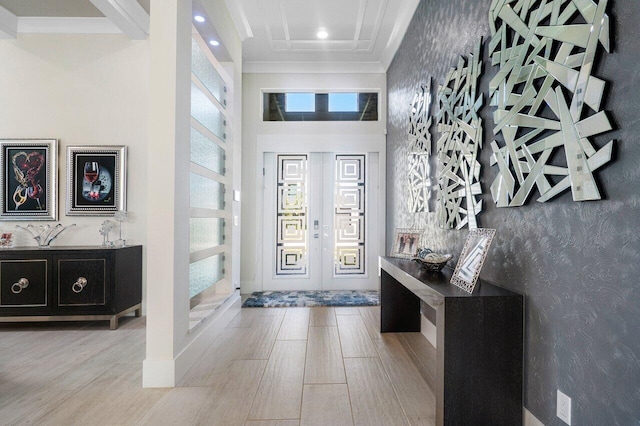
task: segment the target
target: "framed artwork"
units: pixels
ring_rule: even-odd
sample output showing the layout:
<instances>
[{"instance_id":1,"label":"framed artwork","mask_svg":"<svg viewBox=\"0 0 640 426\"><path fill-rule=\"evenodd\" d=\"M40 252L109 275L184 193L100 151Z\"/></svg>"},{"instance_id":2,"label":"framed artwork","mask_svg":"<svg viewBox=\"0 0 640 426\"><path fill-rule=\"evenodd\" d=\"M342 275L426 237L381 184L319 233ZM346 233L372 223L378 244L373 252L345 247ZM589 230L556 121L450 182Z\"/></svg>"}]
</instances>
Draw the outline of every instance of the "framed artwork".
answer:
<instances>
[{"instance_id":1,"label":"framed artwork","mask_svg":"<svg viewBox=\"0 0 640 426\"><path fill-rule=\"evenodd\" d=\"M1 189L0 202L1 207L0 220L12 221L57 220L57 149L58 141L54 139L0 139L0 161L1 165L0 184Z\"/></svg>"},{"instance_id":2,"label":"framed artwork","mask_svg":"<svg viewBox=\"0 0 640 426\"><path fill-rule=\"evenodd\" d=\"M495 229L477 228L470 231L455 269L450 282L469 293L472 293L479 277L480 272L486 257L488 250L496 231Z\"/></svg>"},{"instance_id":3,"label":"framed artwork","mask_svg":"<svg viewBox=\"0 0 640 426\"><path fill-rule=\"evenodd\" d=\"M396 229L392 250L390 256L393 257L406 258L410 259L414 257L419 246L420 248L422 230L410 229Z\"/></svg>"},{"instance_id":4,"label":"framed artwork","mask_svg":"<svg viewBox=\"0 0 640 426\"><path fill-rule=\"evenodd\" d=\"M67 193L66 214L72 216L112 216L117 210L126 210L126 146L68 146L67 151Z\"/></svg>"}]
</instances>

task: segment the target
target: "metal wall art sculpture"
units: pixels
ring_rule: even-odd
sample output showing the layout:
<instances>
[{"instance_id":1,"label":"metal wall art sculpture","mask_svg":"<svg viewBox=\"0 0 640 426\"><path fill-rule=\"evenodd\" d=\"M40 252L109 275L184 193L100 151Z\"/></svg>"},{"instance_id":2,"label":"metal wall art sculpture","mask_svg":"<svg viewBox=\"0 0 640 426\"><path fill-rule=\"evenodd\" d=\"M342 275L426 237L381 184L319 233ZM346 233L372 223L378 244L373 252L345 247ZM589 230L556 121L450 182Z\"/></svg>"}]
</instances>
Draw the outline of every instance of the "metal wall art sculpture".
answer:
<instances>
[{"instance_id":1,"label":"metal wall art sculpture","mask_svg":"<svg viewBox=\"0 0 640 426\"><path fill-rule=\"evenodd\" d=\"M483 103L483 97L478 88L478 80L482 70L482 60L481 53L482 39L480 39L467 62L462 56L456 67L450 70L443 85L438 88L438 99L440 110L437 115L438 123L438 131L441 135L437 143L437 147L440 171L438 175L439 195L438 219L441 227L462 229L467 224L471 230L477 228L477 215L482 211L482 200L477 200L476 196L482 193L481 186L479 181L480 169L478 154L482 146L482 120L477 114Z\"/></svg>"},{"instance_id":2,"label":"metal wall art sculpture","mask_svg":"<svg viewBox=\"0 0 640 426\"><path fill-rule=\"evenodd\" d=\"M598 149L588 138L613 129L606 115L600 107L606 82L591 75L594 61L600 44L609 52L609 19L605 11L608 0L531 0L527 1L493 0L490 10L491 41L490 50L493 65L500 65L500 70L490 83L491 105L498 107L494 112L494 134L502 134L503 143L493 140L491 144L493 152L491 164L499 167L499 173L491 188L492 196L498 207L521 206L526 202L535 186L540 195L537 201L545 202L571 187L574 201L599 200L601 196L592 173L611 160L613 140ZM554 153L564 147L564 159Z\"/></svg>"},{"instance_id":3,"label":"metal wall art sculpture","mask_svg":"<svg viewBox=\"0 0 640 426\"><path fill-rule=\"evenodd\" d=\"M431 190L430 174L431 136L429 131L432 121L430 116L431 96L431 79L428 84L420 86L420 90L416 93L411 104L412 108L409 120L409 126L408 139L409 143L408 156L408 179L409 193L408 204L409 212L413 213L429 211L428 202Z\"/></svg>"}]
</instances>

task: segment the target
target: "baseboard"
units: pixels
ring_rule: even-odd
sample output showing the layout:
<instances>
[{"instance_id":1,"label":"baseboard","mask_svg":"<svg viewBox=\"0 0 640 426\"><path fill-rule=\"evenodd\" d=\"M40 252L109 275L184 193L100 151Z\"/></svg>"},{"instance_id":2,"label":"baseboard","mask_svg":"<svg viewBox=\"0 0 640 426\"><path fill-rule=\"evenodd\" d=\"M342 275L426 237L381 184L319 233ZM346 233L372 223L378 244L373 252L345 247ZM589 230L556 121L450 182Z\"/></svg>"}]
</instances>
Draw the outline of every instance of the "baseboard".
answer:
<instances>
[{"instance_id":1,"label":"baseboard","mask_svg":"<svg viewBox=\"0 0 640 426\"><path fill-rule=\"evenodd\" d=\"M205 319L196 332L197 333L186 347L176 356L175 370L176 384L180 381L191 367L198 361L216 336L231 322L240 309L240 295L237 290L233 295L228 298L224 303L217 308L215 313Z\"/></svg>"},{"instance_id":2,"label":"baseboard","mask_svg":"<svg viewBox=\"0 0 640 426\"><path fill-rule=\"evenodd\" d=\"M524 407L523 408L524 426L545 426L542 422L537 419L531 412Z\"/></svg>"},{"instance_id":3,"label":"baseboard","mask_svg":"<svg viewBox=\"0 0 640 426\"><path fill-rule=\"evenodd\" d=\"M244 295L245 294L250 294L258 290L255 290L255 285L256 285L255 281L241 281L240 286L240 293Z\"/></svg>"},{"instance_id":4,"label":"baseboard","mask_svg":"<svg viewBox=\"0 0 640 426\"><path fill-rule=\"evenodd\" d=\"M203 354L212 341L232 320L240 310L240 295L237 291L218 308L216 312L204 320L193 334L192 339L182 351L173 359L144 359L143 364L143 388L166 388L175 387L189 370Z\"/></svg>"},{"instance_id":5,"label":"baseboard","mask_svg":"<svg viewBox=\"0 0 640 426\"><path fill-rule=\"evenodd\" d=\"M160 360L156 359L148 359L148 358L143 361L143 388L170 388L175 386L175 360L173 359Z\"/></svg>"}]
</instances>

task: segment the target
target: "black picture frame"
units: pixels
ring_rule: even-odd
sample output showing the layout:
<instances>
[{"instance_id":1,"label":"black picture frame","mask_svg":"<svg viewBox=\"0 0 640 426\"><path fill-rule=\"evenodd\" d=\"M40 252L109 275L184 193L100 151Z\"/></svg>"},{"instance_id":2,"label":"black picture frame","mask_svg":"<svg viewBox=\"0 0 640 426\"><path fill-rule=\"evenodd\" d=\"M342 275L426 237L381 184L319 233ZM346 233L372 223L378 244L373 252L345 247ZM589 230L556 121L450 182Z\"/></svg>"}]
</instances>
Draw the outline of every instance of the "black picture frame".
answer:
<instances>
[{"instance_id":1,"label":"black picture frame","mask_svg":"<svg viewBox=\"0 0 640 426\"><path fill-rule=\"evenodd\" d=\"M67 151L67 195L66 214L70 216L113 216L115 212L126 209L126 146L68 146Z\"/></svg>"}]
</instances>

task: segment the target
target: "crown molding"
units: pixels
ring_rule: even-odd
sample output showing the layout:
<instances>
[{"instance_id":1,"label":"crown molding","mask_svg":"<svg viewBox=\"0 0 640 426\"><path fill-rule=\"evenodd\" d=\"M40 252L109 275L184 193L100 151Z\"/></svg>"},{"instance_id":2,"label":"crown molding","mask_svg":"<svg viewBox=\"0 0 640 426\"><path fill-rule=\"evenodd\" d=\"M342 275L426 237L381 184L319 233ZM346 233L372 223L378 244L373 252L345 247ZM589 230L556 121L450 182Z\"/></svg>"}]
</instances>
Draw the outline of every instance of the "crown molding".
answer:
<instances>
[{"instance_id":1,"label":"crown molding","mask_svg":"<svg viewBox=\"0 0 640 426\"><path fill-rule=\"evenodd\" d=\"M225 4L240 38L242 42L248 38L254 38L253 32L250 25L243 7L241 1L237 0L225 0Z\"/></svg>"},{"instance_id":2,"label":"crown molding","mask_svg":"<svg viewBox=\"0 0 640 426\"><path fill-rule=\"evenodd\" d=\"M146 39L149 34L150 16L137 0L90 0L93 5L99 10L121 30L125 34L130 38L136 40Z\"/></svg>"},{"instance_id":3,"label":"crown molding","mask_svg":"<svg viewBox=\"0 0 640 426\"><path fill-rule=\"evenodd\" d=\"M328 73L345 74L355 73L372 74L382 74L386 73L386 69L381 62L268 62L248 61L243 63L243 73L294 73L307 74L311 73L318 74Z\"/></svg>"},{"instance_id":4,"label":"crown molding","mask_svg":"<svg viewBox=\"0 0 640 426\"><path fill-rule=\"evenodd\" d=\"M15 39L17 36L18 17L5 8L0 5L0 39Z\"/></svg>"},{"instance_id":5,"label":"crown molding","mask_svg":"<svg viewBox=\"0 0 640 426\"><path fill-rule=\"evenodd\" d=\"M421 0L404 0L403 5L399 8L400 12L395 22L395 24L381 57L381 62L384 68L384 72L387 71L396 53L400 46L413 17L414 14Z\"/></svg>"},{"instance_id":6,"label":"crown molding","mask_svg":"<svg viewBox=\"0 0 640 426\"><path fill-rule=\"evenodd\" d=\"M66 34L122 34L122 31L112 22L107 18L97 17L83 18L73 17L69 18L49 17L18 17L17 33Z\"/></svg>"}]
</instances>

